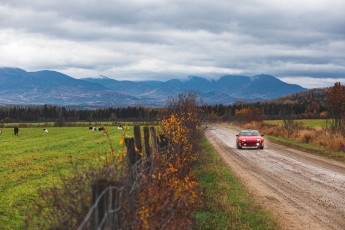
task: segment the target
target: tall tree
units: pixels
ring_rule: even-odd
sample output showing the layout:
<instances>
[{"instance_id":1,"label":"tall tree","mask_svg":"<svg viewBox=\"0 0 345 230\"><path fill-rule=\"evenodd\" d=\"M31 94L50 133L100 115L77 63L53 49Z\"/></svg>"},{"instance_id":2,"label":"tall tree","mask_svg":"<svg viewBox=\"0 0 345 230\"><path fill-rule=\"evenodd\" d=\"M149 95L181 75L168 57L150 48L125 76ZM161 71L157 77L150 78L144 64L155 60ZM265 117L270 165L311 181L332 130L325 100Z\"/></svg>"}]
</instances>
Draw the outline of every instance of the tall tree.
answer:
<instances>
[{"instance_id":1,"label":"tall tree","mask_svg":"<svg viewBox=\"0 0 345 230\"><path fill-rule=\"evenodd\" d=\"M333 87L328 88L327 101L330 115L332 119L332 128L335 132L340 130L344 130L345 128L345 86L341 85L341 82L336 82Z\"/></svg>"}]
</instances>

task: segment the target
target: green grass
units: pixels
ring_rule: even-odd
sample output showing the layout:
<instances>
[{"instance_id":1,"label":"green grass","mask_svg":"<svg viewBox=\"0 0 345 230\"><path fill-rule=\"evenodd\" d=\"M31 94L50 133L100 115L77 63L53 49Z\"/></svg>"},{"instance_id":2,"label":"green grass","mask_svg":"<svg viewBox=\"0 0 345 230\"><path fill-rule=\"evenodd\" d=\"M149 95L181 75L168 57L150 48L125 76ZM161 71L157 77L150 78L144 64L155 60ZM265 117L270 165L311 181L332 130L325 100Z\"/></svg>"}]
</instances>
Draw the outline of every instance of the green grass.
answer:
<instances>
[{"instance_id":1,"label":"green grass","mask_svg":"<svg viewBox=\"0 0 345 230\"><path fill-rule=\"evenodd\" d=\"M205 138L202 143L204 149L198 156L198 161L195 170L198 182L203 191L202 201L195 213L195 220L194 229L275 229L279 229L269 213L263 210L255 203L253 199L236 177L235 178L232 172L225 164Z\"/></svg>"},{"instance_id":2,"label":"green grass","mask_svg":"<svg viewBox=\"0 0 345 230\"><path fill-rule=\"evenodd\" d=\"M67 175L73 167L71 161L77 166L88 165L97 163L100 155L108 153L110 148L107 136L98 131L91 131L86 127L50 127L48 133L44 133L41 128L20 128L18 137L13 135L13 129L7 128L2 128L3 133L0 138L0 229L23 229L24 218L28 213L37 196L38 188L47 187L58 185L61 174ZM116 148L120 148L117 144L121 137L121 131L113 127L108 127L111 141Z\"/></svg>"},{"instance_id":3,"label":"green grass","mask_svg":"<svg viewBox=\"0 0 345 230\"><path fill-rule=\"evenodd\" d=\"M62 126L66 127L87 126L98 126L98 127L103 125L108 126L120 124L132 126L131 125L143 124L146 125L152 124L153 125L157 124L157 122L151 121L148 122L144 121L135 121L131 122L127 121L124 122L120 121L102 121L90 122L82 121L80 122L63 122ZM0 127L5 127L3 128L10 127L18 126L21 127L51 127L55 126L55 122L14 122L12 123L0 123Z\"/></svg>"},{"instance_id":4,"label":"green grass","mask_svg":"<svg viewBox=\"0 0 345 230\"><path fill-rule=\"evenodd\" d=\"M295 120L293 121L302 122L305 127L315 128L318 127L322 127L326 126L329 121L330 120L324 119L303 119L299 120ZM281 121L283 120L265 120L264 123L265 124L277 125L283 122Z\"/></svg>"}]
</instances>

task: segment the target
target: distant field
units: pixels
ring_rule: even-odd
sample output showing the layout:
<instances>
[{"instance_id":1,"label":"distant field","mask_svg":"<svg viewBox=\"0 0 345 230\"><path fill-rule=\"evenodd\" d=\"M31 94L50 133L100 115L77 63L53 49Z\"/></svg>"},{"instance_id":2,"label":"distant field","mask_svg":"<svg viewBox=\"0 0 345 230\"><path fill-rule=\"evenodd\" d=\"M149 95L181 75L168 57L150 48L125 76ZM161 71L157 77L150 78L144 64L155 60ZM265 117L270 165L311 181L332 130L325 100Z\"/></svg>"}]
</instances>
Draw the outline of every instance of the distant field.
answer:
<instances>
[{"instance_id":1,"label":"distant field","mask_svg":"<svg viewBox=\"0 0 345 230\"><path fill-rule=\"evenodd\" d=\"M97 122L63 122L62 126L66 127L83 126L103 126L101 125L109 126L121 124L131 125L144 124L142 125L148 124L152 124L155 122L132 121L134 122L124 121L101 121ZM5 127L3 128L10 127L18 126L21 127L51 127L55 126L56 122L21 122L19 123L0 123L0 127Z\"/></svg>"},{"instance_id":2,"label":"distant field","mask_svg":"<svg viewBox=\"0 0 345 230\"><path fill-rule=\"evenodd\" d=\"M70 160L79 165L92 164L97 164L99 154L106 154L110 148L107 137L101 131L91 131L86 127L50 127L48 133L44 133L41 128L20 128L19 132L19 136L13 136L13 128L1 128L2 132L0 139L0 229L23 229L23 218L28 214L29 210L37 195L37 191L39 187L48 187L58 183L59 175L69 173L72 167L70 163ZM121 131L114 127L108 127L111 140L116 148L120 148L117 144L121 137ZM133 133L130 128L129 133Z\"/></svg>"},{"instance_id":3,"label":"distant field","mask_svg":"<svg viewBox=\"0 0 345 230\"><path fill-rule=\"evenodd\" d=\"M300 120L295 120L293 121L302 122L304 126L314 128L318 127L322 127L326 126L327 122L329 122L329 120L325 119L304 119ZM276 125L282 123L282 120L265 120L264 122L265 124L269 124Z\"/></svg>"}]
</instances>

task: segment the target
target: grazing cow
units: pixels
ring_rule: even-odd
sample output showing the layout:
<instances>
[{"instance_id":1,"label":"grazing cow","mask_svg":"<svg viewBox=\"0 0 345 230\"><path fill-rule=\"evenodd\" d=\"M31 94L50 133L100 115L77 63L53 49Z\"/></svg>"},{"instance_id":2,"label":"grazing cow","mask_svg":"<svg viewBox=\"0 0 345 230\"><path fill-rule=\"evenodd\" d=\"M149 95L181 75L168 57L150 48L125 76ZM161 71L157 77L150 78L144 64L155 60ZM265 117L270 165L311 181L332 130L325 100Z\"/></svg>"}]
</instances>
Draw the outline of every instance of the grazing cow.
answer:
<instances>
[{"instance_id":1,"label":"grazing cow","mask_svg":"<svg viewBox=\"0 0 345 230\"><path fill-rule=\"evenodd\" d=\"M118 125L118 130L122 130L123 129L122 125Z\"/></svg>"},{"instance_id":2,"label":"grazing cow","mask_svg":"<svg viewBox=\"0 0 345 230\"><path fill-rule=\"evenodd\" d=\"M0 129L0 135L2 135L2 131Z\"/></svg>"},{"instance_id":3,"label":"grazing cow","mask_svg":"<svg viewBox=\"0 0 345 230\"><path fill-rule=\"evenodd\" d=\"M106 129L104 127L100 127L99 129L98 127L98 131L102 131Z\"/></svg>"},{"instance_id":4,"label":"grazing cow","mask_svg":"<svg viewBox=\"0 0 345 230\"><path fill-rule=\"evenodd\" d=\"M48 132L48 129L43 129L43 132Z\"/></svg>"},{"instance_id":5,"label":"grazing cow","mask_svg":"<svg viewBox=\"0 0 345 230\"><path fill-rule=\"evenodd\" d=\"M89 130L93 130L93 127L89 127Z\"/></svg>"},{"instance_id":6,"label":"grazing cow","mask_svg":"<svg viewBox=\"0 0 345 230\"><path fill-rule=\"evenodd\" d=\"M17 135L18 137L19 133L19 128L18 127L14 127L14 135Z\"/></svg>"}]
</instances>

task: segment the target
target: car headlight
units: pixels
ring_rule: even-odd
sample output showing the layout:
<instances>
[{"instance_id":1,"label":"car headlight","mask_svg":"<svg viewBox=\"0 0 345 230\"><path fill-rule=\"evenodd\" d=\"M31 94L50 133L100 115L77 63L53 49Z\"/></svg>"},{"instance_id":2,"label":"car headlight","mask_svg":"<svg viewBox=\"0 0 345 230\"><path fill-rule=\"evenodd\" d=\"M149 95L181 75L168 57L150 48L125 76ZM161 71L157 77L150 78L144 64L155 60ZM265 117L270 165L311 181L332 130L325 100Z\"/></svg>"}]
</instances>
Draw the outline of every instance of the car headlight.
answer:
<instances>
[{"instance_id":1,"label":"car headlight","mask_svg":"<svg viewBox=\"0 0 345 230\"><path fill-rule=\"evenodd\" d=\"M246 139L242 139L241 141L246 141Z\"/></svg>"}]
</instances>

